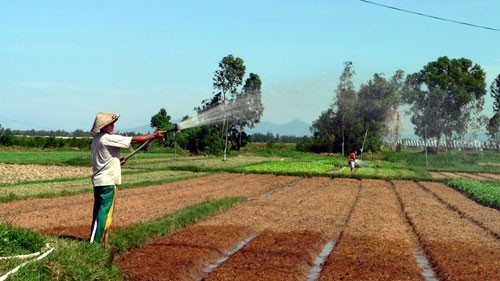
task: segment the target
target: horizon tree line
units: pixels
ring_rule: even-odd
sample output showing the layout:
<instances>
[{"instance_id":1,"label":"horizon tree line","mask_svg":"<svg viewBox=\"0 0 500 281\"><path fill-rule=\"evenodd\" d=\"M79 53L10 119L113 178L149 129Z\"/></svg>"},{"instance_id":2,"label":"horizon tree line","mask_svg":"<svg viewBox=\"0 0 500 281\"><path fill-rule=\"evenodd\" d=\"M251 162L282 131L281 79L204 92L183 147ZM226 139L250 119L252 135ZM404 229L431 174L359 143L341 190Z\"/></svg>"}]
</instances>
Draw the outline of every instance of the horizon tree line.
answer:
<instances>
[{"instance_id":1,"label":"horizon tree line","mask_svg":"<svg viewBox=\"0 0 500 281\"><path fill-rule=\"evenodd\" d=\"M443 56L432 62L427 63L420 71L405 76L403 70L397 70L393 76L388 79L381 73L376 73L356 91L352 79L355 73L352 62L345 62L331 105L313 122L311 129L313 136L304 140L298 146L301 150L319 152L340 152L345 155L354 150L362 154L365 150L376 151L381 149L384 143L388 143L394 150L399 140L399 133L401 129L401 106L408 106L415 134L425 140L437 140L436 152L440 151L439 143L442 137L447 141L456 140L464 140L466 134L471 132L477 135L481 129L486 129L491 140L498 143L500 154L500 73L491 86L490 91L494 101L494 115L490 118L482 114L486 91L485 72L480 66L465 58L453 59Z\"/></svg>"}]
</instances>

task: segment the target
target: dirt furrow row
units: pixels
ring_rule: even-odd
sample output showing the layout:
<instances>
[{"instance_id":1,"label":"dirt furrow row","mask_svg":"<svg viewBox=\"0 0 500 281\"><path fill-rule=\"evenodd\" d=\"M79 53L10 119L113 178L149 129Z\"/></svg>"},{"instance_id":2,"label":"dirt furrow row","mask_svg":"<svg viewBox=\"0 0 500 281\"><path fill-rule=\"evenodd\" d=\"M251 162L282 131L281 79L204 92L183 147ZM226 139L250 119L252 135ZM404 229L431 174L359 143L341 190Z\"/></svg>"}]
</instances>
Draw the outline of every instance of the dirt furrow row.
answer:
<instances>
[{"instance_id":1,"label":"dirt furrow row","mask_svg":"<svg viewBox=\"0 0 500 281\"><path fill-rule=\"evenodd\" d=\"M475 180L488 180L488 178L475 174L467 173L457 172L456 174L462 177L463 178Z\"/></svg>"},{"instance_id":2,"label":"dirt furrow row","mask_svg":"<svg viewBox=\"0 0 500 281\"><path fill-rule=\"evenodd\" d=\"M456 174L457 173L449 172L440 172L445 178L458 179L462 178L462 177Z\"/></svg>"},{"instance_id":3,"label":"dirt furrow row","mask_svg":"<svg viewBox=\"0 0 500 281\"><path fill-rule=\"evenodd\" d=\"M500 180L500 175L498 174L484 173L475 173L453 172L439 172L435 171L433 172L429 172L429 174L432 178L439 179L444 179L448 178L455 179L465 179L480 180L484 181L487 180Z\"/></svg>"},{"instance_id":4,"label":"dirt furrow row","mask_svg":"<svg viewBox=\"0 0 500 281\"><path fill-rule=\"evenodd\" d=\"M416 239L401 212L398 200L388 182L381 180L362 180L360 195L352 214L340 239L325 264L323 271L319 280L424 280L423 276L414 256L413 251L417 243Z\"/></svg>"},{"instance_id":5,"label":"dirt furrow row","mask_svg":"<svg viewBox=\"0 0 500 281\"><path fill-rule=\"evenodd\" d=\"M420 182L419 184L426 190L430 192L451 209L457 211L461 215L468 218L475 223L479 225L489 232L498 239L500 239L500 211L496 210L496 209L483 206L469 199L459 192L441 183L431 182Z\"/></svg>"},{"instance_id":6,"label":"dirt furrow row","mask_svg":"<svg viewBox=\"0 0 500 281\"><path fill-rule=\"evenodd\" d=\"M359 184L357 180L345 179L332 180L328 178L311 178L300 182L293 186L274 193L256 198L240 206L193 227L187 228L142 249L121 257L117 263L130 280L140 280L140 276L153 276L149 280L194 280L202 274L203 280L305 280L316 257L328 239L340 234L357 193ZM215 231L221 235L220 241L225 243L214 251L213 255L196 257L184 262L191 265L189 272L182 268L171 268L181 259L186 256L186 248L181 249L172 247L171 239L179 239L187 233L197 232L197 228L226 229L235 227L242 237L227 238L223 231ZM233 248L248 235L248 231L259 235L224 262L209 272L201 273L212 264L229 249ZM136 266L139 260L134 257L140 254L150 253L163 262L156 262L155 273L136 272L142 266ZM197 245L197 248L211 248L210 237L214 239L214 234L199 233L186 240ZM193 267L198 274L194 277Z\"/></svg>"},{"instance_id":7,"label":"dirt furrow row","mask_svg":"<svg viewBox=\"0 0 500 281\"><path fill-rule=\"evenodd\" d=\"M490 180L496 180L500 181L500 174L483 173L479 173L479 175L489 179Z\"/></svg>"},{"instance_id":8,"label":"dirt furrow row","mask_svg":"<svg viewBox=\"0 0 500 281\"><path fill-rule=\"evenodd\" d=\"M418 237L423 248L440 280L500 280L500 268L498 260L500 256L500 242L486 231L468 219L463 217L438 200L435 196L421 188L416 183L404 181L394 181L395 190L404 207L404 211Z\"/></svg>"},{"instance_id":9,"label":"dirt furrow row","mask_svg":"<svg viewBox=\"0 0 500 281\"><path fill-rule=\"evenodd\" d=\"M113 226L124 226L143 221L149 221L192 204L199 203L209 199L218 199L230 196L243 196L252 197L295 181L297 177L265 175L221 174L206 177L193 179L162 185L118 191L113 222ZM51 229L61 230L70 228L77 232L81 227L86 234L91 222L93 202L93 194L86 194L76 196L47 199L36 199L0 204L0 217L19 226L51 233ZM245 188L250 185L254 188ZM69 232L63 235L71 235Z\"/></svg>"}]
</instances>

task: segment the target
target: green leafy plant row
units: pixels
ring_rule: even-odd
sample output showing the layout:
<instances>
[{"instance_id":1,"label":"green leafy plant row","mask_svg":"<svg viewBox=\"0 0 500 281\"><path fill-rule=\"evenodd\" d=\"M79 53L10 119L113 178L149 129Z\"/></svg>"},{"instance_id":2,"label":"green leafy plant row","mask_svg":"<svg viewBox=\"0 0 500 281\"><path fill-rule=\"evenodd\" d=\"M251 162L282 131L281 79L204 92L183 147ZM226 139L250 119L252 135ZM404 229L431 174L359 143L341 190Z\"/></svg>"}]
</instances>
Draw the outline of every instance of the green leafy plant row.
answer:
<instances>
[{"instance_id":1,"label":"green leafy plant row","mask_svg":"<svg viewBox=\"0 0 500 281\"><path fill-rule=\"evenodd\" d=\"M446 181L448 185L464 193L470 198L479 203L486 206L498 209L500 209L500 182L496 181L496 182L491 181L485 182L466 179L455 179Z\"/></svg>"}]
</instances>

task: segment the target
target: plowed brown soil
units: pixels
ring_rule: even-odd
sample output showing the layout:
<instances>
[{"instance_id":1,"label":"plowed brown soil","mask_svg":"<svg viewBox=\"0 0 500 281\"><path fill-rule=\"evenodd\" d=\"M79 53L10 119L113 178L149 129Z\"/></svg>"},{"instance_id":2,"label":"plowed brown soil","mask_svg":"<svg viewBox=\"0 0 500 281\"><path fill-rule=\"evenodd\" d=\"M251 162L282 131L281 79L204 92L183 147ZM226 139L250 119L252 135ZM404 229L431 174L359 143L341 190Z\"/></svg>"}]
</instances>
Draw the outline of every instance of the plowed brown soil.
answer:
<instances>
[{"instance_id":1,"label":"plowed brown soil","mask_svg":"<svg viewBox=\"0 0 500 281\"><path fill-rule=\"evenodd\" d=\"M64 166L50 165L19 164L8 164L0 163L0 183L13 183L23 181L35 181L55 179L79 177L86 177L92 173L91 168L85 167Z\"/></svg>"},{"instance_id":2,"label":"plowed brown soil","mask_svg":"<svg viewBox=\"0 0 500 281\"><path fill-rule=\"evenodd\" d=\"M218 199L231 196L243 196L252 197L293 182L297 177L265 175L222 174L212 176L187 180L164 185L118 191L113 221L113 227L124 226L143 221L149 221L184 207L211 199ZM0 217L18 226L50 233L87 238L92 217L93 193L75 196L45 199L24 200L6 204L0 204Z\"/></svg>"},{"instance_id":3,"label":"plowed brown soil","mask_svg":"<svg viewBox=\"0 0 500 281\"><path fill-rule=\"evenodd\" d=\"M457 211L461 215L468 218L488 231L498 238L500 238L500 221L498 218L500 211L496 209L482 206L469 199L459 192L448 187L442 183L430 182L421 182L420 185L430 192L439 200L443 202L452 209Z\"/></svg>"},{"instance_id":4,"label":"plowed brown soil","mask_svg":"<svg viewBox=\"0 0 500 281\"><path fill-rule=\"evenodd\" d=\"M432 178L441 179L449 178L454 179L462 179L485 180L500 180L500 174L482 173L472 174L474 173L453 172L429 172Z\"/></svg>"},{"instance_id":5,"label":"plowed brown soil","mask_svg":"<svg viewBox=\"0 0 500 281\"><path fill-rule=\"evenodd\" d=\"M208 220L178 231L142 248L121 255L114 263L121 268L126 280L308 280L316 258L327 242L333 241L336 245L325 261L317 278L321 280L422 280L422 271L411 252L418 246L424 250L440 280L500 280L500 242L494 234L500 221L498 213L487 210L445 186L433 183L420 183L397 181L314 178L304 178L264 175L221 174L163 185L119 191L113 225L119 227L142 221L148 221L186 206L204 201L229 196L248 196L250 200ZM0 217L20 226L50 233L87 239L93 198L91 194L63 198L27 200L0 205Z\"/></svg>"},{"instance_id":6,"label":"plowed brown soil","mask_svg":"<svg viewBox=\"0 0 500 281\"><path fill-rule=\"evenodd\" d=\"M395 181L395 188L404 207L404 211L418 235L421 243L440 279L445 280L500 280L500 265L498 257L500 257L500 244L498 238L486 231L475 222L463 216L445 204L441 203L434 195L417 186L419 185L411 182ZM500 214L491 218L497 222L500 220Z\"/></svg>"},{"instance_id":7,"label":"plowed brown soil","mask_svg":"<svg viewBox=\"0 0 500 281\"><path fill-rule=\"evenodd\" d=\"M326 262L323 273L320 280L369 280L373 277L377 280L423 280L421 272L413 255L413 250L417 244L412 232L400 210L398 200L392 189L389 182L378 180L363 180L359 197L349 221L338 244Z\"/></svg>"}]
</instances>

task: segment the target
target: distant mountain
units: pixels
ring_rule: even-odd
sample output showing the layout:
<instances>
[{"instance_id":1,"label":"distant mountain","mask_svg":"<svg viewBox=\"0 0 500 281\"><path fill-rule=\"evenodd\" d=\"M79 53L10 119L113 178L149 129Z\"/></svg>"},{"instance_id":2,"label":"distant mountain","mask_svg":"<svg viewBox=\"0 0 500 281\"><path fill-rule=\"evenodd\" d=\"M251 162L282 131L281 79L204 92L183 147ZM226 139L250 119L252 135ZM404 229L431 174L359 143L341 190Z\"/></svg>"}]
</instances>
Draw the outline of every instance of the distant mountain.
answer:
<instances>
[{"instance_id":1,"label":"distant mountain","mask_svg":"<svg viewBox=\"0 0 500 281\"><path fill-rule=\"evenodd\" d=\"M298 119L296 119L284 124L277 124L272 122L266 121L261 122L256 124L255 128L246 130L248 134L259 133L266 134L269 132L276 136L276 135L285 136L296 136L301 137L305 135L310 136L311 134L309 130L310 124L307 123ZM153 132L155 130L148 125L137 127L117 130L117 133L131 132L135 132L141 134L145 134Z\"/></svg>"},{"instance_id":2,"label":"distant mountain","mask_svg":"<svg viewBox=\"0 0 500 281\"><path fill-rule=\"evenodd\" d=\"M298 119L296 119L284 124L277 124L272 122L266 121L261 122L255 125L255 128L248 130L248 133L252 134L255 133L260 133L265 134L269 132L274 135L287 136L297 136L301 137L306 135L309 136L311 135L310 129L310 124L307 123Z\"/></svg>"},{"instance_id":3,"label":"distant mountain","mask_svg":"<svg viewBox=\"0 0 500 281\"><path fill-rule=\"evenodd\" d=\"M117 133L134 132L140 134L146 134L154 132L155 130L148 125L144 125L144 126L137 127L124 129L120 129L115 132Z\"/></svg>"}]
</instances>

